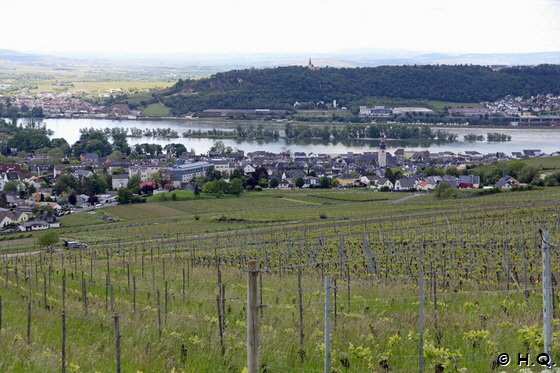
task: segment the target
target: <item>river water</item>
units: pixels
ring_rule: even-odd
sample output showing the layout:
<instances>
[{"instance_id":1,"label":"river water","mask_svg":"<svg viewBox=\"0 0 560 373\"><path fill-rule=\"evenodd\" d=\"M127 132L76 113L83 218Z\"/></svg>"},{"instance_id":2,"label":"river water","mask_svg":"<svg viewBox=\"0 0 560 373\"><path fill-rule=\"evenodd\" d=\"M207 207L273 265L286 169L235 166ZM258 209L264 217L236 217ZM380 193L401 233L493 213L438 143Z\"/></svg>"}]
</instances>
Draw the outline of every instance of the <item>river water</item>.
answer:
<instances>
[{"instance_id":1,"label":"river water","mask_svg":"<svg viewBox=\"0 0 560 373\"><path fill-rule=\"evenodd\" d=\"M460 141L453 143L430 143L411 140L387 141L387 149L391 152L399 148L404 148L414 150L430 150L431 152L450 151L457 153L462 151L473 150L483 153L503 152L507 154L526 149L539 149L547 154L560 150L560 127L531 129L509 127L496 129L488 129L457 127L445 127L446 131L457 134ZM121 121L100 119L44 119L46 126L54 131L54 137L64 137L71 145L80 138L80 128L91 127L99 129L118 127L129 128L134 127L142 129L149 128L170 128L177 131L179 135L189 129L206 131L215 128L225 130L234 130L238 123L217 123L201 120L186 121L182 120L125 120ZM380 143L374 140L366 141L359 140L351 141L340 141L335 143L311 140L292 141L285 139L273 141L243 140L223 139L224 144L248 152L259 150L264 150L277 153L284 150L333 154L339 154L349 152L375 151ZM151 138L128 138L129 144L133 145L139 143L156 143L164 146L170 143L182 143L189 149L194 149L197 154L207 152L215 140L204 138L187 138L165 139ZM463 142L463 135L471 133L486 135L489 131L509 134L513 140L509 142ZM284 124L265 124L276 126L279 130L283 129Z\"/></svg>"}]
</instances>

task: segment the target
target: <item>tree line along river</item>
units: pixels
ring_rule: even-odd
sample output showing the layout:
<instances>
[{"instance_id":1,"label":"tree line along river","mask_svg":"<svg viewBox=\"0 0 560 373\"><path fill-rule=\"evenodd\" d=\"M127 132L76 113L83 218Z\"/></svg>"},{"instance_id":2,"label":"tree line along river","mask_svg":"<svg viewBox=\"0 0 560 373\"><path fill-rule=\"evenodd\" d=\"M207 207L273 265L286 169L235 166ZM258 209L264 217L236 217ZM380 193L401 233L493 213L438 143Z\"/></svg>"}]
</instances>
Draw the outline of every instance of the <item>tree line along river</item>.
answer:
<instances>
[{"instance_id":1,"label":"tree line along river","mask_svg":"<svg viewBox=\"0 0 560 373\"><path fill-rule=\"evenodd\" d=\"M399 148L404 148L414 150L428 150L432 152L451 151L456 153L469 150L474 150L483 153L503 152L507 154L525 149L539 149L547 154L560 150L560 128L486 128L444 127L445 132L457 135L457 142L442 142L410 139L406 140L386 140L387 149L391 152ZM203 137L184 137L180 135L184 132L193 131L210 131L214 129L225 131L235 131L238 123L217 123L208 121L158 120L125 120L121 121L101 119L44 119L43 122L47 128L54 131L54 137L63 137L71 144L80 139L80 128L90 128L103 129L107 128L148 129L153 130L157 129L168 128L178 133L180 137L174 138L148 137L131 137L127 140L131 145L142 143L155 143L164 146L170 143L181 143L189 149L194 149L198 153L203 153L209 150L216 139ZM288 139L283 136L275 139L259 140L238 139L228 138L222 140L226 146L230 146L248 152L259 150L265 150L278 153L284 150L333 154L339 154L349 152L361 152L375 150L379 145L379 140L336 140L308 139ZM512 137L510 142L489 142L485 141L469 142L463 141L465 135L473 134L486 136L489 132L498 132ZM266 123L265 126L272 126L280 132L284 132L285 123ZM433 128L434 132L443 128Z\"/></svg>"}]
</instances>

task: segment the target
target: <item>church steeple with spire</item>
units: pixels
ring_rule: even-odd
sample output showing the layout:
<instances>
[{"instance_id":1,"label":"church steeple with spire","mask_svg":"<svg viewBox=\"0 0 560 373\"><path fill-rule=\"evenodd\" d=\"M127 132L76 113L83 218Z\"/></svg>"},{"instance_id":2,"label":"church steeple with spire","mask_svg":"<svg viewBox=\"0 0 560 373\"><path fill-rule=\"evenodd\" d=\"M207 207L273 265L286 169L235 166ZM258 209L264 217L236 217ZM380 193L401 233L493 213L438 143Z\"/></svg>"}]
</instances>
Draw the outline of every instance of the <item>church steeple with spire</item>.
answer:
<instances>
[{"instance_id":1,"label":"church steeple with spire","mask_svg":"<svg viewBox=\"0 0 560 373\"><path fill-rule=\"evenodd\" d=\"M385 137L385 133L381 133L381 139L379 147L378 158L378 163L379 167L385 168L386 166L386 152Z\"/></svg>"},{"instance_id":2,"label":"church steeple with spire","mask_svg":"<svg viewBox=\"0 0 560 373\"><path fill-rule=\"evenodd\" d=\"M310 70L317 70L318 68L317 66L316 68L312 62L311 58L309 58L309 61L307 67Z\"/></svg>"}]
</instances>

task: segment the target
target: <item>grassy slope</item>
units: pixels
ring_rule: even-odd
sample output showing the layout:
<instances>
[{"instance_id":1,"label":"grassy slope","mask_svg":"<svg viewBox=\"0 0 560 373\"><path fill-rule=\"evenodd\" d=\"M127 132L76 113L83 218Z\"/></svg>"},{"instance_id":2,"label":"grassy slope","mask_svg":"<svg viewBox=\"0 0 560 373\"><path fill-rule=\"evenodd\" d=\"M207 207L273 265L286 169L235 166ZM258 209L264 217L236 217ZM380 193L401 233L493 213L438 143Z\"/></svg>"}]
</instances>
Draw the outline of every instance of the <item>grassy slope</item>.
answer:
<instances>
[{"instance_id":1,"label":"grassy slope","mask_svg":"<svg viewBox=\"0 0 560 373\"><path fill-rule=\"evenodd\" d=\"M86 238L88 243L104 238L114 240L147 240L135 243L90 245L96 252L65 253L64 265L67 275L67 358L71 372L114 371L112 313L106 299L106 274L109 270L116 310L120 315L123 372L241 372L245 365L245 274L238 268L237 255L246 251L248 256L261 257L265 250L270 269L262 273L263 311L261 321L261 362L272 372L322 371L323 292L321 263L325 263L327 273L337 277L337 320L332 333L332 367L338 372L382 372L378 362L386 358L394 373L417 371L418 256L415 245L425 238L426 271L435 270L438 298L438 330L430 291L426 300L426 371L432 371L443 356L453 356L445 372L466 367L468 372L489 372L498 352L527 351L522 341L525 327L536 328L536 342L543 321L539 277L540 250L532 248L536 230L546 222L555 223L553 213L558 211L560 188L503 194L470 199L438 201L426 196L395 204L372 200L382 196L395 201L407 194L358 191L276 191L247 194L240 198L155 203L107 208L108 212L123 217L124 222L65 229L60 232ZM52 259L52 280L46 288L50 310L44 309L42 274L36 283L32 274L32 345L25 342L26 326L27 287L21 273L16 287L14 262L9 263L9 282L5 281L3 268L0 274L4 326L0 340L0 372L60 372L60 328L62 253L51 256L31 257L28 269ZM513 240L524 236L529 259L530 297L526 300L513 282L502 283L502 240ZM226 357L222 360L217 329L215 252L222 256L221 276L226 288ZM302 281L304 308L304 363L300 363L296 271L292 265L304 263ZM366 280L362 244L364 232L368 235L378 270L382 275L373 284ZM216 215L249 219L288 217L299 221L295 224L275 223L216 222ZM507 248L513 274L523 286L523 258L516 245ZM337 269L340 236L352 275L349 293L345 275ZM85 316L81 296L81 274L83 270L87 285L90 311ZM158 339L156 291L161 293L162 337ZM132 293L126 268L135 279L137 310L132 312ZM311 255L300 255L300 250L319 253L318 264L312 265ZM180 241L176 233L188 236L196 232L195 243ZM145 222L159 224L126 229L127 224ZM441 349L435 350L437 329L441 334ZM425 273L426 287L431 290L431 273ZM539 348L531 341L528 351L534 354ZM187 273L186 292L182 290L183 273ZM319 238L326 241L324 251L318 249ZM193 250L203 262L191 262ZM550 241L556 243L560 237L554 230ZM449 234L449 247L439 245ZM328 219L320 219L318 213L328 211ZM360 222L364 216L379 221ZM468 336L480 332L474 343ZM193 213L200 213L200 221L193 220ZM112 231L87 230L114 227ZM558 271L558 261L553 260L554 271ZM106 256L107 250L113 250L112 259ZM172 251L177 244L182 245L177 253ZM218 238L216 231L227 232ZM166 283L170 295L165 297ZM182 344L187 352L181 355Z\"/></svg>"},{"instance_id":2,"label":"grassy slope","mask_svg":"<svg viewBox=\"0 0 560 373\"><path fill-rule=\"evenodd\" d=\"M74 213L76 214L67 215L60 218L60 222L65 226L69 227L78 226L94 225L103 223L103 220L96 216L96 214L82 213Z\"/></svg>"},{"instance_id":3,"label":"grassy slope","mask_svg":"<svg viewBox=\"0 0 560 373\"><path fill-rule=\"evenodd\" d=\"M523 160L526 164L544 169L542 171L560 170L560 156L555 156L557 157L536 158Z\"/></svg>"},{"instance_id":4,"label":"grassy slope","mask_svg":"<svg viewBox=\"0 0 560 373\"><path fill-rule=\"evenodd\" d=\"M148 105L143 111L143 114L147 116L153 116L157 117L164 116L168 116L171 112L170 108L169 108L162 104L158 103Z\"/></svg>"}]
</instances>

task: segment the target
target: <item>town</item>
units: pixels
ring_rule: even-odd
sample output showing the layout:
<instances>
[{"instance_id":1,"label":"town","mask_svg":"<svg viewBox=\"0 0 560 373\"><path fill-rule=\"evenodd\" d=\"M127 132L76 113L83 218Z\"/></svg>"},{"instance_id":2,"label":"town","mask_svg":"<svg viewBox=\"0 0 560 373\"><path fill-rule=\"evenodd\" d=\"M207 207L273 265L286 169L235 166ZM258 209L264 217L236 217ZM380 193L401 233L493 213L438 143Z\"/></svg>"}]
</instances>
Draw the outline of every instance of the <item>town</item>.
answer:
<instances>
[{"instance_id":1,"label":"town","mask_svg":"<svg viewBox=\"0 0 560 373\"><path fill-rule=\"evenodd\" d=\"M133 146L134 154L145 154L140 157L127 157L117 150L102 158L97 152L82 153L75 160L65 155L58 160L46 154L27 154L23 157L11 157L11 163L6 156L0 167L0 224L1 234L61 227L58 216L119 204L145 202L148 196L160 196L158 200L175 199L177 191L191 191L196 195L207 193L213 195L239 194L245 191L256 192L264 189L323 188L365 188L375 192L433 192L442 184L454 189L506 190L525 187L529 184L543 185L547 178L557 180L556 174L543 173L533 170L518 169L516 177L505 174L486 175L475 172L476 167L514 160L559 156L560 152L545 154L536 149L513 153L509 156L503 153L482 154L476 151L466 151L461 153L420 151L398 149L392 154L387 152L384 137L377 151L360 153L322 154L284 151L277 154L265 151L257 151L248 153L227 147L220 141L215 141L214 146L205 154L194 154L178 143L167 147L164 153L160 146L146 144ZM103 215L103 219L111 221L111 216Z\"/></svg>"},{"instance_id":2,"label":"town","mask_svg":"<svg viewBox=\"0 0 560 373\"><path fill-rule=\"evenodd\" d=\"M173 115L167 108L161 113L154 115L139 107L112 101L124 93L119 89L109 89L93 93L78 91L64 91L29 93L18 93L14 95L2 95L0 90L0 112L5 117L14 117L19 115L49 118L82 118L134 120L156 117L171 119L193 119L202 118L280 120L316 120L323 121L327 119L339 121L367 121L372 119L376 121L387 122L395 121L399 122L430 123L447 122L457 124L475 124L479 121L493 120L495 124L516 126L522 124L560 126L560 96L552 94L542 94L525 98L518 96L508 96L496 101L457 105L437 109L423 106L400 106L388 107L380 105L369 106L361 105L354 108L340 105L336 100L329 102L322 101L307 103L295 101L292 110L252 109L228 109L212 108L191 112L186 115Z\"/></svg>"}]
</instances>

